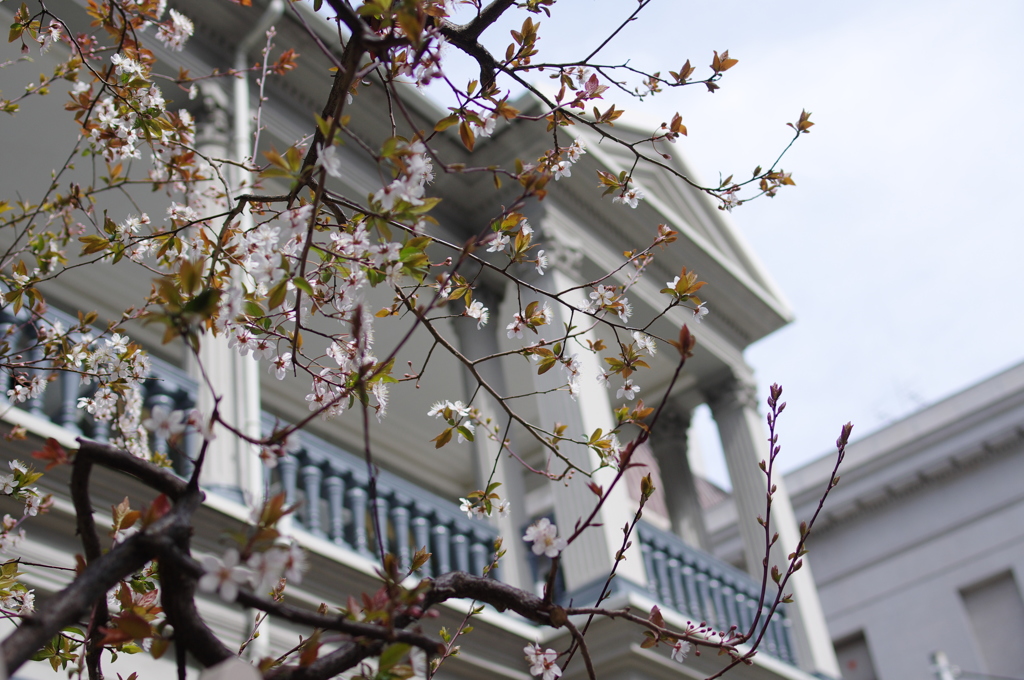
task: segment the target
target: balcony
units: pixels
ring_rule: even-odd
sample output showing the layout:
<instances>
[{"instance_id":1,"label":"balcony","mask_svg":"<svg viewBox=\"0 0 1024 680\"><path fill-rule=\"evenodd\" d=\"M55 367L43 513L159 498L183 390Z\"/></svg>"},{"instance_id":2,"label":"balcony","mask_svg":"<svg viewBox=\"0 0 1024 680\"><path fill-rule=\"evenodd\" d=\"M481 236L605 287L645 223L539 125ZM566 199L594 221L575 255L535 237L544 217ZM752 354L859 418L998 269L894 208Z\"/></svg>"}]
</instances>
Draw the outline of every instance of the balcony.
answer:
<instances>
[{"instance_id":1,"label":"balcony","mask_svg":"<svg viewBox=\"0 0 1024 680\"><path fill-rule=\"evenodd\" d=\"M428 577L456 570L479 574L492 562L498 531L489 523L468 518L456 504L386 470L376 474L376 494L372 494L366 460L306 431L298 433L299 450L280 459L267 481L271 493L285 492L287 503L299 506L293 520L294 528L374 561L381 548L397 556L401 569L408 570L414 553L425 546L432 556L418 574ZM694 622L703 621L721 631L733 625L745 631L756 616L761 584L741 571L684 543L679 537L641 521L635 538L641 549L647 581L646 589L617 583L622 590L641 591L666 609L672 609ZM77 401L92 390L74 373L61 371L43 395L18 406L34 416L47 420L73 434L107 441L108 426L77 407ZM197 402L198 384L185 371L153 357L151 379L144 383L144 403L148 410L160 405L173 409L189 409ZM792 624L782 607L767 625L761 651L787 664L796 664ZM0 332L12 327L18 328L6 339L14 352L21 350L29 363L37 356L35 329L8 314L0 317ZM168 443L155 437L149 442L155 451L171 455L177 474L191 474L191 461L168 448ZM46 319L71 327L77 325L77 318L51 310ZM272 414L262 413L262 430L268 434L281 426ZM584 593L564 593L560 600L584 604ZM516 535L505 546L512 551L524 548ZM0 385L0 394L6 395L11 379L6 375ZM198 441L185 441L185 450L197 451ZM48 371L41 367L26 369L27 373ZM493 573L501 579L501 567Z\"/></svg>"},{"instance_id":2,"label":"balcony","mask_svg":"<svg viewBox=\"0 0 1024 680\"><path fill-rule=\"evenodd\" d=\"M370 482L366 461L303 430L299 435L301 449L296 454L283 457L271 474L271 491L284 491L288 504L300 503L296 525L305 531L371 558L379 552L379 546L398 557L401 569L408 570L414 552L425 545L433 557L419 572L426 577L455 570L479 574L491 563L497 531L488 524L468 518L456 505L382 469L376 476L376 523L372 518ZM263 429L268 435L275 427L275 418L264 412ZM381 528L380 539L376 536L375 525Z\"/></svg>"},{"instance_id":3,"label":"balcony","mask_svg":"<svg viewBox=\"0 0 1024 680\"><path fill-rule=\"evenodd\" d=\"M741 631L748 630L756 614L762 585L742 571L686 544L677 536L641 521L637 528L648 580L648 590L652 598L682 613L694 621L703 621L719 630L726 630L735 624ZM791 627L784 606L780 607L767 625L761 649L765 653L791 664L796 664ZM762 607L761 627L770 608L767 604Z\"/></svg>"}]
</instances>

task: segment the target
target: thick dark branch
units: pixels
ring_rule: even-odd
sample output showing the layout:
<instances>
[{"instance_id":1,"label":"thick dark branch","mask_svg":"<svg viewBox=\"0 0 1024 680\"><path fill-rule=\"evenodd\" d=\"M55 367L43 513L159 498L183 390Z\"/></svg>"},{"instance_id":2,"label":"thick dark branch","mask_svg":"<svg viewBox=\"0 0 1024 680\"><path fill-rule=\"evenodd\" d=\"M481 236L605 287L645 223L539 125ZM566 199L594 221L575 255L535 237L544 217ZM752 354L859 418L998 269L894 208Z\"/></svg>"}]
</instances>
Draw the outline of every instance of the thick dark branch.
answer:
<instances>
[{"instance_id":1,"label":"thick dark branch","mask_svg":"<svg viewBox=\"0 0 1024 680\"><path fill-rule=\"evenodd\" d=\"M343 633L356 637L363 637L390 642L402 642L421 648L431 656L443 652L443 644L426 636L402 629L391 629L378 625L353 621L342 616L327 616L311 611L260 597L245 591L238 594L237 602L247 607L261 610L294 623Z\"/></svg>"},{"instance_id":2,"label":"thick dark branch","mask_svg":"<svg viewBox=\"0 0 1024 680\"><path fill-rule=\"evenodd\" d=\"M0 643L0 649L7 672L13 675L24 662L64 628L77 623L87 614L97 599L101 599L126 576L142 568L152 555L145 534L136 534L90 564L83 573L36 612L24 619L18 629Z\"/></svg>"},{"instance_id":3,"label":"thick dark branch","mask_svg":"<svg viewBox=\"0 0 1024 680\"><path fill-rule=\"evenodd\" d=\"M89 492L89 479L93 463L92 459L87 455L75 456L70 484L70 489L76 515L77 531L80 535L87 564L92 563L102 555L100 541L96 528ZM97 598L88 624L86 664L90 680L102 680L101 659L102 647L98 633L99 628L107 625L109 612L105 598Z\"/></svg>"},{"instance_id":4,"label":"thick dark branch","mask_svg":"<svg viewBox=\"0 0 1024 680\"><path fill-rule=\"evenodd\" d=\"M494 83L498 69L497 62L487 49L479 42L480 35L499 18L510 7L515 4L515 0L494 0L482 10L474 20L464 25L456 25L446 21L439 22L439 28L442 34L449 42L477 61L480 68L480 82L484 90Z\"/></svg>"},{"instance_id":5,"label":"thick dark branch","mask_svg":"<svg viewBox=\"0 0 1024 680\"><path fill-rule=\"evenodd\" d=\"M187 482L176 476L168 469L158 467L127 452L112 446L81 438L77 438L80 446L77 458L84 458L108 468L119 471L134 477L173 500L178 500L186 493Z\"/></svg>"},{"instance_id":6,"label":"thick dark branch","mask_svg":"<svg viewBox=\"0 0 1024 680\"><path fill-rule=\"evenodd\" d=\"M550 607L544 603L542 599L531 593L487 577L473 575L462 572L452 572L438 577L433 581L433 586L426 595L424 609L451 599L463 598L476 600L490 605L499 611L511 610L527 619L543 625L554 626L549 611Z\"/></svg>"},{"instance_id":7,"label":"thick dark branch","mask_svg":"<svg viewBox=\"0 0 1024 680\"><path fill-rule=\"evenodd\" d=\"M475 41L489 27L508 9L515 4L515 0L493 0L487 7L483 8L476 18L468 24L458 27L459 32L466 36L466 37Z\"/></svg>"},{"instance_id":8,"label":"thick dark branch","mask_svg":"<svg viewBox=\"0 0 1024 680\"><path fill-rule=\"evenodd\" d=\"M460 32L464 27L457 26L448 22L442 22L438 28L447 40L472 58L478 63L480 70L480 82L483 90L488 89L495 81L498 70L498 63L486 48L474 37L470 37Z\"/></svg>"},{"instance_id":9,"label":"thick dark branch","mask_svg":"<svg viewBox=\"0 0 1024 680\"><path fill-rule=\"evenodd\" d=\"M190 529L186 524L184 532L178 531L163 537L158 543L160 562L161 602L168 621L174 628L174 640L176 645L182 645L202 666L212 666L236 655L210 629L199 615L195 602L196 578L180 568L180 562L187 554Z\"/></svg>"}]
</instances>

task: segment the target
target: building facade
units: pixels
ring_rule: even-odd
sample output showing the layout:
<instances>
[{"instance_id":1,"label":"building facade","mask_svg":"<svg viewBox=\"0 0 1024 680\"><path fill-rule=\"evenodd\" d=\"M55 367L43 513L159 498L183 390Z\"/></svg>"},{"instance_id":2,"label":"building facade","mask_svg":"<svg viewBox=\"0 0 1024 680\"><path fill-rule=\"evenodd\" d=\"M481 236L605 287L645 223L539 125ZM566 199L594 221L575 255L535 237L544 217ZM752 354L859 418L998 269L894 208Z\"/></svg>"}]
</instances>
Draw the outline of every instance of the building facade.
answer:
<instances>
[{"instance_id":1,"label":"building facade","mask_svg":"<svg viewBox=\"0 0 1024 680\"><path fill-rule=\"evenodd\" d=\"M703 620L722 630L751 621L758 602L764 535L755 518L764 512L766 484L757 464L767 454L766 436L743 349L791 319L786 303L728 219L701 194L656 168L639 166L633 175L648 196L635 211L598 200L591 181L597 170L628 170L632 159L586 131L578 131L589 152L545 200L524 209L552 260L552 271L532 284L556 292L593 281L619 266L622 252L636 247L636 234L669 224L680 236L659 255L630 294L636 318L654 318L664 305L658 290L685 265L710 283L713 314L695 331L700 346L675 389L650 446L640 451L662 488L619 570L608 606L661 607L670 625ZM251 505L267 491L283 491L301 507L291 525L311 564L304 580L286 591L294 603L342 602L348 594L375 590L373 546L380 540L405 563L418 546L433 552L424 577L456 569L480 573L496 536L504 536L507 552L498 577L522 588L535 589L538 566L520 536L533 519L546 516L567 528L591 510L594 496L581 479L565 484L526 474L483 439L437 452L429 443L431 403L440 399L469 399L475 384L454 360L441 358L416 391L396 399L387 420L371 428L374 462L379 465L377 523L388 535L373 536L365 460L350 452L363 450L363 422L356 417L313 422L301 435L301 447L269 472L249 445L225 435L212 442L202 480L208 498L196 521L195 551L218 552L219 538L247 522ZM222 411L236 428L253 436L305 417L308 381L268 379L266 367L211 338L203 342L200 358L210 383L182 348L163 344L155 328L127 323L127 331L153 353L153 374L146 388L146 408L212 407L215 388ZM309 44L303 21L330 43L338 30L304 7L256 1L248 8L225 2L174 2L195 24L196 32L183 52L157 52L166 69L202 73L253 62L272 23L281 45ZM836 678L838 670L808 565L790 583L796 601L773 621L753 665L735 668L734 678ZM715 558L686 457L685 435L693 407L709 402L719 427L740 517L738 538L747 555L740 569ZM566 646L564 632L539 629L512 615L485 610L441 676L528 678L521 649L529 642ZM331 60L310 47L287 78L267 80L260 114L262 147L281 149L308 134L331 81ZM242 158L250 141L256 92L250 80L204 81L195 100L177 96L197 121L196 146L211 158ZM74 448L76 435L104 439L105 431L76 405L87 389L73 374L62 374L43 397L5 407L2 420L26 428L29 439L6 447L3 456L26 458L47 436ZM96 309L100 323L117 318L136 292L149 289L151 273L125 262L75 269L45 287L51 318ZM635 514L636 496L623 488L600 509L601 528L588 532L564 555L560 584L565 599L581 604L596 597L621 547L621 528ZM708 654L678 665L615 622L598 621L587 634L603 679L704 677L722 662ZM500 198L486 173L439 175L429 192L444 199L437 212L438 234L456 243L479 231ZM19 549L25 561L70 565L78 550L65 476L59 469L43 478L42 487L56 498L52 511L28 524L28 538ZM547 427L560 423L576 434L613 426L611 393L586 386L575 401L562 391L524 404L524 414ZM7 184L27 193L54 163L35 131L67 129L64 113L25 103L18 135L5 135L11 156L26 159ZM479 331L471 319L451 319L450 334L469 358L512 349L498 320L511 318L518 302L501 281L483 277L475 295L490 307L493 322ZM434 141L447 156L487 167L542 155L548 140L527 136L524 126L503 125L468 156L455 134ZM481 486L497 456L496 474L513 506L508 518L474 522L459 512L457 498ZM385 92L367 86L351 107L350 126L371 141L390 135ZM550 386L513 356L485 364L487 382L503 395L542 391ZM243 641L250 625L248 613L210 599L200 604L210 626L231 643ZM365 196L381 188L376 169L350 147L342 148L344 191ZM97 473L95 507L114 505L126 494L143 502L153 494L114 473ZM800 535L787 493L781 484L772 507L781 542L771 559L779 564ZM253 648L255 655L278 655L293 646L300 631L271 620ZM655 396L667 389L673 366L666 352L658 356L643 391ZM3 321L15 346L32 347L32 326L8 310ZM677 308L658 318L650 334L674 339L688 313ZM139 668L141 677L169 677L173 667L137 656L115 668ZM418 121L441 116L433 104L411 89L402 100ZM61 571L28 575L42 601L63 586ZM397 363L420 362L431 341L418 330ZM469 603L445 605L439 625L457 626ZM580 467L595 467L594 454L583 447L566 452ZM82 6L67 0L52 6L84 23ZM398 342L400 324L378 332L382 346ZM18 677L49 677L49 667L24 667ZM543 462L543 452L523 444L527 463ZM538 103L518 102L525 114L539 112ZM188 474L188 459L178 456L177 471ZM585 676L578 664L567 670L566 677ZM585 375L600 372L583 357ZM478 399L481 412L498 407Z\"/></svg>"},{"instance_id":2,"label":"building facade","mask_svg":"<svg viewBox=\"0 0 1024 680\"><path fill-rule=\"evenodd\" d=\"M1024 365L1017 365L850 444L840 472L840 484L834 489L810 543L818 589L845 680L947 680L951 678L1024 678L1024 653L1019 642L1024 632L1024 415ZM826 455L785 476L799 518L812 514L834 464L834 455ZM735 559L739 535L729 527L730 504L723 503L710 512L719 556Z\"/></svg>"}]
</instances>

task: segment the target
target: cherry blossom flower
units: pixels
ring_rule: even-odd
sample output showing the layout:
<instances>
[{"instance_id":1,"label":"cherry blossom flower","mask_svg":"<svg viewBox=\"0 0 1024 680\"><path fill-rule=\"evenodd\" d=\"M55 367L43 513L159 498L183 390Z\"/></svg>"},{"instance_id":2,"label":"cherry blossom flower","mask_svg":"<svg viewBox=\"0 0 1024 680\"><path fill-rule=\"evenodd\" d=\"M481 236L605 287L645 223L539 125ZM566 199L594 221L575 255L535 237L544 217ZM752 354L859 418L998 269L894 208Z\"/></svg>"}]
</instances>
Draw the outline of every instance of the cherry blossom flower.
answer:
<instances>
[{"instance_id":1,"label":"cherry blossom flower","mask_svg":"<svg viewBox=\"0 0 1024 680\"><path fill-rule=\"evenodd\" d=\"M376 417L380 423L386 415L388 403L388 389L387 384L382 381L376 381L371 388L372 393L376 400L378 405Z\"/></svg>"},{"instance_id":2,"label":"cherry blossom flower","mask_svg":"<svg viewBox=\"0 0 1024 680\"><path fill-rule=\"evenodd\" d=\"M549 266L549 259L544 250L543 249L538 251L536 261L536 268L539 275L543 275L545 271Z\"/></svg>"},{"instance_id":3,"label":"cherry blossom flower","mask_svg":"<svg viewBox=\"0 0 1024 680\"><path fill-rule=\"evenodd\" d=\"M464 313L467 316L478 320L477 328L479 329L486 325L489 319L489 310L478 300L474 300L466 309Z\"/></svg>"},{"instance_id":4,"label":"cherry blossom flower","mask_svg":"<svg viewBox=\"0 0 1024 680\"><path fill-rule=\"evenodd\" d=\"M303 573L307 568L308 564L306 554L296 542L292 541L288 546L286 553L284 577L296 584L301 583Z\"/></svg>"},{"instance_id":5,"label":"cherry blossom flower","mask_svg":"<svg viewBox=\"0 0 1024 680\"><path fill-rule=\"evenodd\" d=\"M618 389L616 396L617 400L624 397L629 400L633 400L640 390L639 386L635 385L631 379L628 379L624 382L623 386Z\"/></svg>"},{"instance_id":6,"label":"cherry blossom flower","mask_svg":"<svg viewBox=\"0 0 1024 680\"><path fill-rule=\"evenodd\" d=\"M612 304L615 298L616 287L612 286L598 285L596 289L589 294L589 297L595 302L591 303L598 308Z\"/></svg>"},{"instance_id":7,"label":"cherry blossom flower","mask_svg":"<svg viewBox=\"0 0 1024 680\"><path fill-rule=\"evenodd\" d=\"M493 236L488 245L487 252L502 252L510 244L510 235L500 232L498 232Z\"/></svg>"},{"instance_id":8,"label":"cherry blossom flower","mask_svg":"<svg viewBox=\"0 0 1024 680\"><path fill-rule=\"evenodd\" d=\"M554 558L567 547L566 539L557 537L557 527L546 518L541 518L527 529L523 537L524 541L533 543L531 548L535 555L544 555L550 558Z\"/></svg>"},{"instance_id":9,"label":"cherry blossom flower","mask_svg":"<svg viewBox=\"0 0 1024 680\"><path fill-rule=\"evenodd\" d=\"M172 410L168 407L163 405L156 405L151 409L150 417L144 420L142 424L146 429L152 432L158 437L168 439L184 431L186 426L184 419L184 413L179 410Z\"/></svg>"},{"instance_id":10,"label":"cherry blossom flower","mask_svg":"<svg viewBox=\"0 0 1024 680\"><path fill-rule=\"evenodd\" d=\"M524 648L525 658L530 664L530 674L536 676L542 676L542 680L554 680L561 676L562 671L556 663L558 656L557 650L551 649L542 650L542 648L535 643Z\"/></svg>"},{"instance_id":11,"label":"cherry blossom flower","mask_svg":"<svg viewBox=\"0 0 1024 680\"><path fill-rule=\"evenodd\" d=\"M264 552L257 552L252 554L247 561L247 565L251 571L251 582L257 593L265 593L276 587L284 573L289 554L284 550L276 547Z\"/></svg>"},{"instance_id":12,"label":"cherry blossom flower","mask_svg":"<svg viewBox=\"0 0 1024 680\"><path fill-rule=\"evenodd\" d=\"M475 503L465 498L460 498L460 510L465 513L471 519L485 519L488 515L485 506L480 503Z\"/></svg>"},{"instance_id":13,"label":"cherry blossom flower","mask_svg":"<svg viewBox=\"0 0 1024 680\"><path fill-rule=\"evenodd\" d=\"M0 475L0 493L7 495L13 494L18 485L13 475Z\"/></svg>"},{"instance_id":14,"label":"cherry blossom flower","mask_svg":"<svg viewBox=\"0 0 1024 680\"><path fill-rule=\"evenodd\" d=\"M289 351L283 354L278 356L272 360L270 366L268 367L270 372L274 373L276 378L279 380L283 380L289 368L292 368L292 355Z\"/></svg>"},{"instance_id":15,"label":"cherry blossom flower","mask_svg":"<svg viewBox=\"0 0 1024 680\"><path fill-rule=\"evenodd\" d=\"M638 349L646 351L651 355L655 355L657 351L656 343L653 338L639 331L633 331L632 336L637 344Z\"/></svg>"},{"instance_id":16,"label":"cherry blossom flower","mask_svg":"<svg viewBox=\"0 0 1024 680\"><path fill-rule=\"evenodd\" d=\"M239 586L251 581L252 574L248 568L238 566L239 560L239 552L234 548L230 548L225 552L223 561L214 555L205 555L201 561L205 572L198 582L198 588L204 592L211 593L216 592L225 602L234 602L237 598Z\"/></svg>"},{"instance_id":17,"label":"cherry blossom flower","mask_svg":"<svg viewBox=\"0 0 1024 680\"><path fill-rule=\"evenodd\" d=\"M330 175L339 179L343 177L342 168L343 166L340 152L337 146L332 146L326 147L321 146L318 155L318 164Z\"/></svg>"},{"instance_id":18,"label":"cherry blossom flower","mask_svg":"<svg viewBox=\"0 0 1024 680\"><path fill-rule=\"evenodd\" d=\"M457 443L462 443L469 440L462 430L467 430L471 436L475 434L475 426L473 423L464 421L460 425L457 431L458 436L457 439Z\"/></svg>"},{"instance_id":19,"label":"cherry blossom flower","mask_svg":"<svg viewBox=\"0 0 1024 680\"><path fill-rule=\"evenodd\" d=\"M517 313L516 313L512 322L506 326L507 336L510 339L516 338L521 339L523 338L523 328L525 324L521 316Z\"/></svg>"},{"instance_id":20,"label":"cherry blossom flower","mask_svg":"<svg viewBox=\"0 0 1024 680\"><path fill-rule=\"evenodd\" d=\"M189 222L197 221L199 217L195 210L189 206L172 202L167 211L168 218L174 221Z\"/></svg>"},{"instance_id":21,"label":"cherry blossom flower","mask_svg":"<svg viewBox=\"0 0 1024 680\"><path fill-rule=\"evenodd\" d=\"M696 322L701 323L703 319L709 312L705 302L701 302L693 311L693 315Z\"/></svg>"},{"instance_id":22,"label":"cherry blossom flower","mask_svg":"<svg viewBox=\"0 0 1024 680\"><path fill-rule=\"evenodd\" d=\"M553 166L552 169L556 182L563 177L571 177L571 165L573 164L568 161L562 161Z\"/></svg>"},{"instance_id":23,"label":"cherry blossom flower","mask_svg":"<svg viewBox=\"0 0 1024 680\"><path fill-rule=\"evenodd\" d=\"M671 656L672 660L682 664L691 650L691 646L689 642L682 640L677 640L673 646Z\"/></svg>"},{"instance_id":24,"label":"cherry blossom flower","mask_svg":"<svg viewBox=\"0 0 1024 680\"><path fill-rule=\"evenodd\" d=\"M736 196L737 191L734 188L734 190L723 193L719 195L721 202L720 209L730 212L736 207L740 205L743 201Z\"/></svg>"},{"instance_id":25,"label":"cherry blossom flower","mask_svg":"<svg viewBox=\"0 0 1024 680\"><path fill-rule=\"evenodd\" d=\"M59 22L52 20L49 25L46 31L41 32L37 40L40 44L40 54L44 54L49 51L53 44L61 39L62 27Z\"/></svg>"},{"instance_id":26,"label":"cherry blossom flower","mask_svg":"<svg viewBox=\"0 0 1024 680\"><path fill-rule=\"evenodd\" d=\"M645 198L644 192L638 188L631 188L613 198L613 203L621 203L629 205L629 208L636 209L639 201Z\"/></svg>"},{"instance_id":27,"label":"cherry blossom flower","mask_svg":"<svg viewBox=\"0 0 1024 680\"><path fill-rule=\"evenodd\" d=\"M569 161L572 163L576 163L583 154L586 153L585 144L582 139L578 138L574 140L572 145L565 150Z\"/></svg>"},{"instance_id":28,"label":"cherry blossom flower","mask_svg":"<svg viewBox=\"0 0 1024 680\"><path fill-rule=\"evenodd\" d=\"M188 414L186 421L187 425L193 427L197 433L201 435L205 441L213 441L216 437L214 430L215 423L212 419L204 417L201 411L197 409L192 409Z\"/></svg>"},{"instance_id":29,"label":"cherry blossom flower","mask_svg":"<svg viewBox=\"0 0 1024 680\"><path fill-rule=\"evenodd\" d=\"M180 13L173 9L169 10L169 19L160 25L156 37L160 41L173 51L181 51L187 39L192 36L194 29L192 21Z\"/></svg>"}]
</instances>

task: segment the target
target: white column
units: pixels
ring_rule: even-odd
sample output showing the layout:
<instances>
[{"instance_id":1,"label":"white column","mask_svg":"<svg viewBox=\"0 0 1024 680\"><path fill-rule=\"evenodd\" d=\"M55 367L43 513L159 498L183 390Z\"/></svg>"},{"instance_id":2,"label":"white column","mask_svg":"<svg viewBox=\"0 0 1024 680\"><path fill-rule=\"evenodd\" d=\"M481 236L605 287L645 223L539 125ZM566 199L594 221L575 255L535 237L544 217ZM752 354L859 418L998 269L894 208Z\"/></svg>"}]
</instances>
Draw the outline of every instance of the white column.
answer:
<instances>
[{"instance_id":1,"label":"white column","mask_svg":"<svg viewBox=\"0 0 1024 680\"><path fill-rule=\"evenodd\" d=\"M766 513L767 478L759 467L760 462L768 459L769 449L766 430L757 409L756 386L734 379L715 393L709 401L719 432L733 488L733 497L737 511L737 518L749 572L757 579L762 577L765 548L765 531L756 521ZM807 556L803 556L803 567L791 577L786 588L786 593L792 593L794 602L786 608L792 621L798 664L804 670L834 678L841 677ZM771 551L769 565L777 565L784 574L788 562L787 555L794 550L799 540L799 529L781 474L776 470L772 482L776 487L771 508L771 530L779 533L779 539Z\"/></svg>"},{"instance_id":2,"label":"white column","mask_svg":"<svg viewBox=\"0 0 1024 680\"><path fill-rule=\"evenodd\" d=\"M477 392L477 381L468 370L462 370L467 398L477 393L472 405L478 409L484 419L489 419L498 429L498 440L492 440L478 427L474 443L474 465L475 481L479 489L484 490L489 479L502 484L495 492L510 503L509 514L504 518L496 517L492 520L504 540L503 547L508 552L500 564L502 581L531 590L532 582L521 536L530 518L526 515L523 470L521 464L501 449L500 440L506 433L507 416L492 396L482 389ZM501 327L498 311L501 297L480 285L474 292L474 297L490 310L491 322L478 330L476 319L466 318L453 320L461 351L466 358L475 359L495 354L500 351L497 334ZM479 363L476 367L482 379L500 395L508 395L507 385L500 359Z\"/></svg>"},{"instance_id":3,"label":"white column","mask_svg":"<svg viewBox=\"0 0 1024 680\"><path fill-rule=\"evenodd\" d=\"M660 472L661 482L664 486L666 504L673 531L689 544L706 551L711 549L696 488L695 479L690 467L687 455L687 441L690 422L690 412L673 401L669 401L659 417L650 439Z\"/></svg>"},{"instance_id":4,"label":"white column","mask_svg":"<svg viewBox=\"0 0 1024 680\"><path fill-rule=\"evenodd\" d=\"M203 376L194 356L190 356L190 371L199 381L198 409L207 417L213 412L215 397L220 397L219 411L225 421L251 437L260 437L260 403L259 364L251 357L242 357L227 346L227 338L202 335L198 360L209 382ZM263 491L263 474L262 465L253 446L220 428L217 437L208 447L201 480L205 488L243 503L261 503ZM225 158L230 156L227 97L216 84L203 84L201 109L197 112L197 149L208 158ZM224 185L211 181L199 187L200 197L197 202L208 202L207 211L199 210L200 214L221 212L227 203L215 195L224 191ZM225 175L229 169L221 167L221 174Z\"/></svg>"},{"instance_id":5,"label":"white column","mask_svg":"<svg viewBox=\"0 0 1024 680\"><path fill-rule=\"evenodd\" d=\"M606 578L623 543L623 528L632 521L636 508L623 479L609 492L616 470L608 468L595 473L591 479L577 474L567 481L551 481L551 489L559 535L566 537L572 533L576 524L590 515L599 499L588 487L590 480L602 487L608 495L594 522L601 525L587 529L562 556L566 589L571 592L593 585ZM587 439L597 428L608 433L615 425L609 391L596 382L596 376L603 368L599 357L585 350L587 338L596 342L596 337L589 333L570 343L567 353L578 355L583 377L582 388L575 401L566 390L538 396L542 425L549 430L558 422L566 425L565 436L575 439ZM554 292L566 290L578 284L569 271L573 262L580 260L578 251L569 254L556 252L568 246L553 241L546 229L544 247L553 252L551 270L533 283ZM646 572L638 541L634 536L625 558L618 566L616 578L624 578L640 586L647 586ZM580 469L593 472L600 464L600 457L587 447L563 442L559 447L559 452ZM541 336L554 341L570 321L568 310L552 302L553 324L544 327ZM547 390L566 382L566 372L557 367L535 379L538 390ZM587 293L580 290L562 297L566 302L580 308L587 305ZM565 465L555 459L552 471L560 472ZM577 314L571 321L576 326L586 321Z\"/></svg>"}]
</instances>

